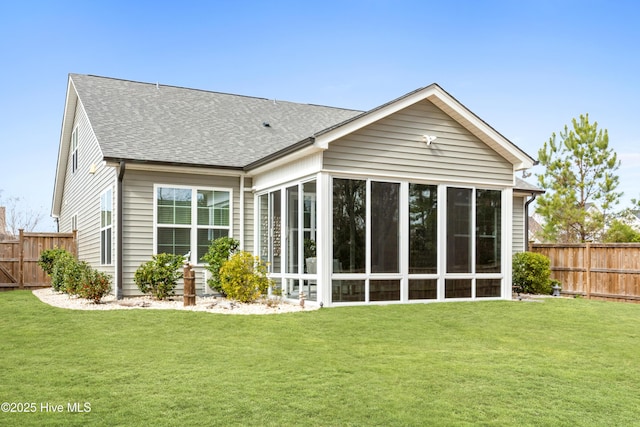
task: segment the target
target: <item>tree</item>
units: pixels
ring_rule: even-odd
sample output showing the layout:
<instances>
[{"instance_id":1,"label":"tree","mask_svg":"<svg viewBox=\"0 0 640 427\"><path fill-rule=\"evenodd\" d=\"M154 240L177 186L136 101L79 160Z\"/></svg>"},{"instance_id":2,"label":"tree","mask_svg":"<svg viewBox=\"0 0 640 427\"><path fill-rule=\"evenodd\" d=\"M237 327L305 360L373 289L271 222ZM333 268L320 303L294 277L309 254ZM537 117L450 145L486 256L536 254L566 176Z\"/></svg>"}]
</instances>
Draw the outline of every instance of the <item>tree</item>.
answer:
<instances>
[{"instance_id":1,"label":"tree","mask_svg":"<svg viewBox=\"0 0 640 427\"><path fill-rule=\"evenodd\" d=\"M19 197L9 197L5 199L2 198L2 190L0 190L0 206L5 206L5 220L6 232L10 235L15 237L19 234L19 230L22 229L25 231L33 231L41 222L43 218L43 213L32 209L24 205L24 200Z\"/></svg>"},{"instance_id":2,"label":"tree","mask_svg":"<svg viewBox=\"0 0 640 427\"><path fill-rule=\"evenodd\" d=\"M545 219L542 234L545 241L558 242L582 242L599 239L612 216L612 207L619 203L621 192L615 192L619 184L619 179L615 172L620 165L617 155L609 146L608 130L598 130L596 122L590 123L588 114L580 116L580 120L572 119L572 130L566 124L558 142L555 132L538 153L540 164L546 168L545 172L537 176L539 184L548 192L538 198L536 212ZM593 202L598 209L588 209Z\"/></svg>"},{"instance_id":3,"label":"tree","mask_svg":"<svg viewBox=\"0 0 640 427\"><path fill-rule=\"evenodd\" d=\"M614 219L603 235L602 241L605 243L636 243L640 242L640 233L628 224L619 219Z\"/></svg>"}]
</instances>

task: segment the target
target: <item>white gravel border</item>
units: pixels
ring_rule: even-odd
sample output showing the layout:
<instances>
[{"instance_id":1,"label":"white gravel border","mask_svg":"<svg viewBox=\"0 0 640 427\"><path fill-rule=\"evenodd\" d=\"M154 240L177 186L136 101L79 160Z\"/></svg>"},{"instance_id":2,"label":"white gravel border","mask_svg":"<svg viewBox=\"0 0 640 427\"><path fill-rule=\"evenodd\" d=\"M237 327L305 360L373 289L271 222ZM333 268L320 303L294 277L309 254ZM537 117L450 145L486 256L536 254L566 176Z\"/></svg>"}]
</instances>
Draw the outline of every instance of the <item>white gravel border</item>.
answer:
<instances>
[{"instance_id":1,"label":"white gravel border","mask_svg":"<svg viewBox=\"0 0 640 427\"><path fill-rule=\"evenodd\" d=\"M294 304L284 301L280 301L276 304L269 306L261 302L253 303L242 303L215 297L196 297L196 306L184 306L182 297L173 297L169 300L159 301L148 296L124 298L118 301L112 294L103 298L101 304L96 304L88 300L62 293L56 292L51 288L44 288L31 291L41 301L54 307L79 310L105 310L128 309L166 309L196 311L225 314L232 314L257 315L285 313L316 310L318 306L305 305L304 309L298 304Z\"/></svg>"}]
</instances>

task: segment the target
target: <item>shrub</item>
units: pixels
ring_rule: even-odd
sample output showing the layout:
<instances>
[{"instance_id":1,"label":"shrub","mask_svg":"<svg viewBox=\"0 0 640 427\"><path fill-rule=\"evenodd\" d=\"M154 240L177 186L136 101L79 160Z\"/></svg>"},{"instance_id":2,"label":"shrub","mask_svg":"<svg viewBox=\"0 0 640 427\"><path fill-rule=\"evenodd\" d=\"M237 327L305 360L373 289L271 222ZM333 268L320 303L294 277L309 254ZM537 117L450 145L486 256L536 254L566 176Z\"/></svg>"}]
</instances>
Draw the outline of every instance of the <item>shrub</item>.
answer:
<instances>
[{"instance_id":1,"label":"shrub","mask_svg":"<svg viewBox=\"0 0 640 427\"><path fill-rule=\"evenodd\" d=\"M522 293L544 294L550 294L552 290L550 276L551 272L550 267L550 262L549 258L541 254L530 252L522 252L514 255L512 260L513 274L513 285L520 287Z\"/></svg>"},{"instance_id":2,"label":"shrub","mask_svg":"<svg viewBox=\"0 0 640 427\"><path fill-rule=\"evenodd\" d=\"M90 265L87 262L74 260L67 262L64 268L63 278L64 286L63 291L71 295L79 295L79 290L84 282L85 278L91 269Z\"/></svg>"},{"instance_id":3,"label":"shrub","mask_svg":"<svg viewBox=\"0 0 640 427\"><path fill-rule=\"evenodd\" d=\"M228 297L242 302L253 302L262 295L266 294L272 281L267 277L267 268L265 263L258 257L254 257L251 253L244 251L240 251L231 256L229 260L223 264L219 271L220 285L223 290Z\"/></svg>"},{"instance_id":4,"label":"shrub","mask_svg":"<svg viewBox=\"0 0 640 427\"><path fill-rule=\"evenodd\" d=\"M61 248L43 250L38 261L38 265L51 277L51 285L54 290L60 292L66 292L65 277L65 273L67 269L72 268L76 261L72 254L66 250Z\"/></svg>"},{"instance_id":5,"label":"shrub","mask_svg":"<svg viewBox=\"0 0 640 427\"><path fill-rule=\"evenodd\" d=\"M234 254L239 249L239 241L230 237L222 237L213 241L209 247L207 253L203 256L203 260L208 264L204 267L212 274L207 281L207 285L212 289L226 295L220 284L220 277L219 272L223 264L229 260L230 256Z\"/></svg>"},{"instance_id":6,"label":"shrub","mask_svg":"<svg viewBox=\"0 0 640 427\"><path fill-rule=\"evenodd\" d=\"M81 284L77 290L77 294L82 298L90 300L97 304L101 301L101 299L109 293L111 289L111 277L104 273L91 268L85 271L85 275Z\"/></svg>"},{"instance_id":7,"label":"shrub","mask_svg":"<svg viewBox=\"0 0 640 427\"><path fill-rule=\"evenodd\" d=\"M83 298L91 300L98 304L102 298L110 292L111 288L111 278L106 274L93 269L89 264L83 261L77 261L69 252L64 249L58 248L44 250L39 257L38 264L52 279L52 285L53 289L59 292L65 292L71 295L77 295Z\"/></svg>"},{"instance_id":8,"label":"shrub","mask_svg":"<svg viewBox=\"0 0 640 427\"><path fill-rule=\"evenodd\" d=\"M141 264L134 274L134 280L141 292L150 294L156 299L163 300L170 296L175 295L175 289L178 280L182 278L183 274L180 268L184 261L184 256L162 253L157 255L153 255L151 261Z\"/></svg>"}]
</instances>

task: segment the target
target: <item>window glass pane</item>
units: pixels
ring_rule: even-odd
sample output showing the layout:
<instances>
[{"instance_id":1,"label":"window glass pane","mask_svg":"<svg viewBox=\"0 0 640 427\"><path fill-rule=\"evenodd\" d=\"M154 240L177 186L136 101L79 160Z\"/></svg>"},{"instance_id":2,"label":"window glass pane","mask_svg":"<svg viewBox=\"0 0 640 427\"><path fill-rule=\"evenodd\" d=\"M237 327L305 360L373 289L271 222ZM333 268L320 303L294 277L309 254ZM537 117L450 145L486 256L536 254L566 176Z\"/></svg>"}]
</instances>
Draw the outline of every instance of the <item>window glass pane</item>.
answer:
<instances>
[{"instance_id":1,"label":"window glass pane","mask_svg":"<svg viewBox=\"0 0 640 427\"><path fill-rule=\"evenodd\" d=\"M287 188L286 192L287 196L287 219L286 230L288 239L287 242L287 273L298 273L298 267L299 244L298 223L298 214L299 210L298 201L298 186Z\"/></svg>"},{"instance_id":2,"label":"window glass pane","mask_svg":"<svg viewBox=\"0 0 640 427\"><path fill-rule=\"evenodd\" d=\"M370 288L369 301L396 301L400 300L400 280L370 280Z\"/></svg>"},{"instance_id":3,"label":"window glass pane","mask_svg":"<svg viewBox=\"0 0 640 427\"><path fill-rule=\"evenodd\" d=\"M214 225L214 198L213 191L198 190L197 195L197 225Z\"/></svg>"},{"instance_id":4,"label":"window glass pane","mask_svg":"<svg viewBox=\"0 0 640 427\"><path fill-rule=\"evenodd\" d=\"M272 270L275 274L281 272L281 245L282 247L281 238L281 211L282 213L281 204L281 191L279 190L270 194L271 200L271 221L270 225L271 229L271 246L272 266Z\"/></svg>"},{"instance_id":5,"label":"window glass pane","mask_svg":"<svg viewBox=\"0 0 640 427\"><path fill-rule=\"evenodd\" d=\"M167 253L179 255L184 255L188 253L191 248L190 236L191 228L163 228L158 228L157 235L157 253Z\"/></svg>"},{"instance_id":6,"label":"window glass pane","mask_svg":"<svg viewBox=\"0 0 640 427\"><path fill-rule=\"evenodd\" d=\"M332 302L344 302L365 301L365 280L332 280Z\"/></svg>"},{"instance_id":7,"label":"window glass pane","mask_svg":"<svg viewBox=\"0 0 640 427\"><path fill-rule=\"evenodd\" d=\"M483 297L501 297L501 279L476 279L476 297L480 298Z\"/></svg>"},{"instance_id":8,"label":"window glass pane","mask_svg":"<svg viewBox=\"0 0 640 427\"><path fill-rule=\"evenodd\" d=\"M109 190L102 194L101 199L101 227L106 227L112 225L112 192L113 191Z\"/></svg>"},{"instance_id":9,"label":"window glass pane","mask_svg":"<svg viewBox=\"0 0 640 427\"><path fill-rule=\"evenodd\" d=\"M271 281L272 281L271 290L272 294L275 295L284 295L284 293L282 289L282 282L280 278L272 278Z\"/></svg>"},{"instance_id":10,"label":"window glass pane","mask_svg":"<svg viewBox=\"0 0 640 427\"><path fill-rule=\"evenodd\" d=\"M376 182L371 182L371 271L374 273L390 273L399 272L399 198L400 184L396 183Z\"/></svg>"},{"instance_id":11,"label":"window glass pane","mask_svg":"<svg viewBox=\"0 0 640 427\"><path fill-rule=\"evenodd\" d=\"M476 273L501 272L501 191L493 190L476 190Z\"/></svg>"},{"instance_id":12,"label":"window glass pane","mask_svg":"<svg viewBox=\"0 0 640 427\"><path fill-rule=\"evenodd\" d=\"M157 191L157 204L158 208L157 217L158 223L163 224L191 224L191 195L192 193L190 189L183 189L160 187Z\"/></svg>"},{"instance_id":13,"label":"window glass pane","mask_svg":"<svg viewBox=\"0 0 640 427\"><path fill-rule=\"evenodd\" d=\"M269 226L268 203L268 195L267 194L259 196L258 201L259 219L258 223L259 249L258 253L262 261L270 264L269 253Z\"/></svg>"},{"instance_id":14,"label":"window glass pane","mask_svg":"<svg viewBox=\"0 0 640 427\"><path fill-rule=\"evenodd\" d=\"M447 188L447 273L471 273L471 215L472 211L471 200L472 189L454 188Z\"/></svg>"},{"instance_id":15,"label":"window glass pane","mask_svg":"<svg viewBox=\"0 0 640 427\"><path fill-rule=\"evenodd\" d=\"M472 294L471 291L471 279L445 279L445 298L470 298Z\"/></svg>"},{"instance_id":16,"label":"window glass pane","mask_svg":"<svg viewBox=\"0 0 640 427\"><path fill-rule=\"evenodd\" d=\"M413 279L409 281L409 300L428 299L437 299L437 279Z\"/></svg>"},{"instance_id":17,"label":"window glass pane","mask_svg":"<svg viewBox=\"0 0 640 427\"><path fill-rule=\"evenodd\" d=\"M433 185L413 184L409 184L409 273L432 273L437 274L437 186Z\"/></svg>"},{"instance_id":18,"label":"window glass pane","mask_svg":"<svg viewBox=\"0 0 640 427\"><path fill-rule=\"evenodd\" d=\"M305 295L305 299L311 301L317 301L317 281L315 280L305 280L303 281L302 282L302 289Z\"/></svg>"},{"instance_id":19,"label":"window glass pane","mask_svg":"<svg viewBox=\"0 0 640 427\"><path fill-rule=\"evenodd\" d=\"M286 279L284 280L285 286L285 296L288 298L295 299L299 298L299 293L300 291L299 287L301 282L297 279Z\"/></svg>"},{"instance_id":20,"label":"window glass pane","mask_svg":"<svg viewBox=\"0 0 640 427\"><path fill-rule=\"evenodd\" d=\"M214 207L215 211L214 220L214 225L221 226L230 226L230 217L229 213L230 209L230 193L223 191L214 191Z\"/></svg>"},{"instance_id":21,"label":"window glass pane","mask_svg":"<svg viewBox=\"0 0 640 427\"><path fill-rule=\"evenodd\" d=\"M229 229L197 229L197 259L199 264L203 262L202 258L207 252L209 247L213 241L221 237L229 237ZM192 256L192 261L194 258Z\"/></svg>"},{"instance_id":22,"label":"window glass pane","mask_svg":"<svg viewBox=\"0 0 640 427\"><path fill-rule=\"evenodd\" d=\"M303 215L304 221L304 230L303 235L304 239L303 244L304 252L305 272L313 274L317 273L316 252L316 182L314 181L303 183L303 192L304 202L303 207L304 211Z\"/></svg>"},{"instance_id":23,"label":"window glass pane","mask_svg":"<svg viewBox=\"0 0 640 427\"><path fill-rule=\"evenodd\" d=\"M366 239L366 182L363 180L335 179L333 181L333 253L334 259L333 266L333 273L344 272L356 273L365 271L366 253L365 249Z\"/></svg>"},{"instance_id":24,"label":"window glass pane","mask_svg":"<svg viewBox=\"0 0 640 427\"><path fill-rule=\"evenodd\" d=\"M107 228L101 231L101 265L111 265L111 246L112 232L112 228Z\"/></svg>"},{"instance_id":25,"label":"window glass pane","mask_svg":"<svg viewBox=\"0 0 640 427\"><path fill-rule=\"evenodd\" d=\"M112 250L112 228L109 228L105 230L106 235L105 244L105 264L106 264L110 265L112 262L111 258Z\"/></svg>"}]
</instances>

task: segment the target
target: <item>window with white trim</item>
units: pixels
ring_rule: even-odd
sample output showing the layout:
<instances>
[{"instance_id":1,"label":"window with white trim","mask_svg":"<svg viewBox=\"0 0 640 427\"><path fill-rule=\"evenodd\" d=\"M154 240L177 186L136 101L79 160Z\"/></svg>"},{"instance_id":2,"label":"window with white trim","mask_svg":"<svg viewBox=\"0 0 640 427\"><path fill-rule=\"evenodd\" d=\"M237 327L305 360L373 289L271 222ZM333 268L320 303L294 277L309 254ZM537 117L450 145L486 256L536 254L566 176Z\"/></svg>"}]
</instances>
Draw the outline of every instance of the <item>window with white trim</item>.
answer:
<instances>
[{"instance_id":1,"label":"window with white trim","mask_svg":"<svg viewBox=\"0 0 640 427\"><path fill-rule=\"evenodd\" d=\"M191 258L192 262L201 263L201 259L206 253L211 242L217 238L231 236L232 203L231 190L225 189L155 185L155 201L156 253L169 253L178 255L195 254Z\"/></svg>"},{"instance_id":2,"label":"window with white trim","mask_svg":"<svg viewBox=\"0 0 640 427\"><path fill-rule=\"evenodd\" d=\"M72 131L71 142L72 172L73 173L75 173L78 168L78 129L77 127Z\"/></svg>"},{"instance_id":3,"label":"window with white trim","mask_svg":"<svg viewBox=\"0 0 640 427\"><path fill-rule=\"evenodd\" d=\"M113 208L112 189L108 189L102 193L100 205L101 217L100 237L101 253L101 265L108 265L112 264L112 250Z\"/></svg>"}]
</instances>

